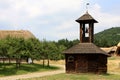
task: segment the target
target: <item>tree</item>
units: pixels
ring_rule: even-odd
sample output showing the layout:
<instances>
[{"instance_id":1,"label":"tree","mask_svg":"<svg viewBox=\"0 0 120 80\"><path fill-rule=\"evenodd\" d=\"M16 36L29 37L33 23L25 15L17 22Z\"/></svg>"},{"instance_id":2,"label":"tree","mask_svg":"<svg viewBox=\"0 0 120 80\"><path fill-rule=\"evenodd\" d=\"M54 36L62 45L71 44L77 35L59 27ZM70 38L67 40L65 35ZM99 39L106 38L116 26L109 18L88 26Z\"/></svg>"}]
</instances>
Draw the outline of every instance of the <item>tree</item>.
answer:
<instances>
[{"instance_id":1,"label":"tree","mask_svg":"<svg viewBox=\"0 0 120 80\"><path fill-rule=\"evenodd\" d=\"M21 63L21 61L26 51L25 47L26 49L25 44L25 40L22 38L12 38L12 37L8 39L7 38L8 42L7 44L9 45L8 54L10 58L15 58L16 60L16 67L19 68Z\"/></svg>"},{"instance_id":2,"label":"tree","mask_svg":"<svg viewBox=\"0 0 120 80\"><path fill-rule=\"evenodd\" d=\"M8 45L6 44L7 40L0 40L0 56L3 60L3 64L5 64L5 58L7 58L8 49ZM5 68L5 65L4 66Z\"/></svg>"},{"instance_id":3,"label":"tree","mask_svg":"<svg viewBox=\"0 0 120 80\"><path fill-rule=\"evenodd\" d=\"M28 55L32 60L32 64L33 62L33 60L36 59L40 59L41 57L41 43L38 39L32 38L30 39L28 39L26 43L27 43L27 47L26 45L28 52L29 50L29 55Z\"/></svg>"},{"instance_id":4,"label":"tree","mask_svg":"<svg viewBox=\"0 0 120 80\"><path fill-rule=\"evenodd\" d=\"M15 51L14 56L16 59L16 67L19 68L21 63L22 56L24 55L25 51L25 43L23 38L16 38L14 39L15 43L15 46L14 51L15 49L14 53Z\"/></svg>"},{"instance_id":5,"label":"tree","mask_svg":"<svg viewBox=\"0 0 120 80\"><path fill-rule=\"evenodd\" d=\"M47 52L46 50L48 62L47 66L49 66L49 60L53 58L51 57L55 57L54 54L54 52L55 54L57 50L57 46L52 42L48 42L47 45L48 43L47 48Z\"/></svg>"}]
</instances>

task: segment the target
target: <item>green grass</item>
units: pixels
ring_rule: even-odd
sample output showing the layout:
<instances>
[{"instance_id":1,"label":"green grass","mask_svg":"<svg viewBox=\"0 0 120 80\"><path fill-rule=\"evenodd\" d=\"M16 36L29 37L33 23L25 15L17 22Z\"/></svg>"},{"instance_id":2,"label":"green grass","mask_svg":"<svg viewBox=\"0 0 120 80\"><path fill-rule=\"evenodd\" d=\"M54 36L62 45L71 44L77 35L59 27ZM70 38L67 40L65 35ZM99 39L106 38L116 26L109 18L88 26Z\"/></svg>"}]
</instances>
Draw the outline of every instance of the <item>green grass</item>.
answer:
<instances>
[{"instance_id":1,"label":"green grass","mask_svg":"<svg viewBox=\"0 0 120 80\"><path fill-rule=\"evenodd\" d=\"M17 75L21 74L25 74L35 72L40 72L52 70L56 70L60 68L52 66L48 67L47 66L43 67L42 65L38 64L24 64L26 63L22 64L21 65L19 69L16 68L16 64L6 64L8 63L4 64L7 66L3 67L3 64L0 63L0 77L3 76Z\"/></svg>"},{"instance_id":2,"label":"green grass","mask_svg":"<svg viewBox=\"0 0 120 80\"><path fill-rule=\"evenodd\" d=\"M27 80L120 80L120 75L116 75L110 74L102 75L88 74L76 74L78 75L74 74L56 74L58 75L47 76L39 78L38 78L24 79Z\"/></svg>"}]
</instances>

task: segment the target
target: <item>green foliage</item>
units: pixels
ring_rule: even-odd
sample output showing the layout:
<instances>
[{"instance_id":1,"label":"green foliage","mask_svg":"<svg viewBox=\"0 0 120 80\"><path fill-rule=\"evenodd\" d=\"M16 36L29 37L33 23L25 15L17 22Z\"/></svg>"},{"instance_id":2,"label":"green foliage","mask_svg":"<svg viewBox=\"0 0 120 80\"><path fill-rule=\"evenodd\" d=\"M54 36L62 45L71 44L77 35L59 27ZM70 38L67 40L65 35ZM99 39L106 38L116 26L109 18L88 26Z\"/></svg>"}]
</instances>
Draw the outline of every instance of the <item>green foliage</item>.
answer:
<instances>
[{"instance_id":1,"label":"green foliage","mask_svg":"<svg viewBox=\"0 0 120 80\"><path fill-rule=\"evenodd\" d=\"M48 61L48 67L49 65L49 60L57 60L64 59L64 54L61 53L66 49L67 49L80 42L79 41L78 39L71 41L70 41L66 39L62 39L57 42L53 41L47 41L44 39L41 41L37 40L39 39L33 38L26 39L22 38L17 38L9 37L8 35L8 37L4 39L0 39L0 57L3 58L3 63L5 63L5 58L9 59L9 63L11 63L11 59L17 60L16 61L16 67L19 68L20 68L21 62L21 60L25 60L27 61L29 57L30 59L31 57L32 61L33 64L34 60L43 60L43 67L45 62L44 61L46 58Z\"/></svg>"},{"instance_id":2,"label":"green foliage","mask_svg":"<svg viewBox=\"0 0 120 80\"><path fill-rule=\"evenodd\" d=\"M9 63L11 62L10 59L12 59L16 60L16 67L19 68L20 68L21 62L21 60L26 60L27 62L28 58L31 58L32 60L32 64L34 60L39 60L44 59L42 60L48 59L48 65L49 67L49 62L50 58L52 60L57 60L64 59L64 55L62 54L61 53L67 48L63 45L62 45L59 44L59 46L56 42L52 41L45 41L47 40L39 41L38 39L32 38L28 39L18 38L7 37L6 39L1 39L0 42L0 57L3 58L3 63L5 63L5 58L9 59ZM43 64L44 66L44 61Z\"/></svg>"},{"instance_id":3,"label":"green foliage","mask_svg":"<svg viewBox=\"0 0 120 80\"><path fill-rule=\"evenodd\" d=\"M4 59L5 58L9 58L9 59L13 58L16 59L16 67L19 68L21 63L21 60L24 59L28 59L30 57L32 60L38 58L38 55L36 55L38 51L34 48L37 46L34 46L40 43L37 39L32 38L30 39L26 39L26 40L22 38L16 38L8 37L5 39L1 39L0 42L0 57Z\"/></svg>"},{"instance_id":4,"label":"green foliage","mask_svg":"<svg viewBox=\"0 0 120 80\"><path fill-rule=\"evenodd\" d=\"M113 27L115 28L111 28L103 31L96 34L95 35L94 39L95 37L94 42L97 46L104 47L108 47L117 45L118 42L120 42L120 27Z\"/></svg>"},{"instance_id":5,"label":"green foliage","mask_svg":"<svg viewBox=\"0 0 120 80\"><path fill-rule=\"evenodd\" d=\"M1 44L0 47L0 56L5 57L7 56L8 45L6 44L6 40L1 40L0 43Z\"/></svg>"},{"instance_id":6,"label":"green foliage","mask_svg":"<svg viewBox=\"0 0 120 80\"><path fill-rule=\"evenodd\" d=\"M66 47L68 49L76 44L78 44L80 41L78 39L72 40L74 41L70 41L67 39L60 39L62 40L58 40L57 45L62 45Z\"/></svg>"}]
</instances>

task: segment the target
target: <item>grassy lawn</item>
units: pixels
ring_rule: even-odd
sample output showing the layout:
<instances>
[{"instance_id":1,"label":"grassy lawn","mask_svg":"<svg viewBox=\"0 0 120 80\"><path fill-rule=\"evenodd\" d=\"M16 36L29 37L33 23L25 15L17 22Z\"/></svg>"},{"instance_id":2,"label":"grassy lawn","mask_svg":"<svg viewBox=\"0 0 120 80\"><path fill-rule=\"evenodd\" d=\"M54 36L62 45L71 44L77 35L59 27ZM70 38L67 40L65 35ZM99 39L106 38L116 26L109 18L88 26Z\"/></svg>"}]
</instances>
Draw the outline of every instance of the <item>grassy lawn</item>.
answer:
<instances>
[{"instance_id":1,"label":"grassy lawn","mask_svg":"<svg viewBox=\"0 0 120 80\"><path fill-rule=\"evenodd\" d=\"M108 59L108 74L99 75L95 74L64 74L66 73L49 76L46 76L37 78L25 79L22 80L120 80L120 57L111 57L109 58ZM7 66L7 67L3 69L3 67L2 69L0 64L0 76L6 76L11 75L24 74L38 71L40 72L44 71L53 70L60 69L57 67L52 67L54 66L49 67L45 66L44 69L42 65L40 65L40 63L41 62L37 62L35 63L39 63L39 64L22 64L20 69L19 70L15 68L15 64L11 64L11 65L6 64ZM49 62L52 64L62 64L62 65L64 64L64 60L62 61L56 61L58 62L54 61Z\"/></svg>"},{"instance_id":2,"label":"grassy lawn","mask_svg":"<svg viewBox=\"0 0 120 80\"><path fill-rule=\"evenodd\" d=\"M47 66L43 67L42 65L38 64L28 64L24 63L20 65L22 66L18 69L16 68L16 64L4 64L6 65L5 69L1 63L0 66L0 77L3 76L17 75L21 74L25 74L35 72L44 72L42 71L56 70L60 68L52 66L48 67Z\"/></svg>"},{"instance_id":3,"label":"grassy lawn","mask_svg":"<svg viewBox=\"0 0 120 80\"><path fill-rule=\"evenodd\" d=\"M111 74L101 75L87 74L76 74L78 75L74 74L59 74L51 76L40 77L42 78L38 78L24 79L27 80L120 80L120 75L115 75Z\"/></svg>"},{"instance_id":4,"label":"grassy lawn","mask_svg":"<svg viewBox=\"0 0 120 80\"><path fill-rule=\"evenodd\" d=\"M108 73L112 73L110 72L115 73L119 73L120 75L120 57L118 56L115 56L108 58Z\"/></svg>"},{"instance_id":5,"label":"grassy lawn","mask_svg":"<svg viewBox=\"0 0 120 80\"><path fill-rule=\"evenodd\" d=\"M112 57L108 58L108 74L99 75L95 74L66 74L64 73L65 74L60 74L49 76L41 77L37 78L25 79L26 80L120 80L120 57Z\"/></svg>"}]
</instances>

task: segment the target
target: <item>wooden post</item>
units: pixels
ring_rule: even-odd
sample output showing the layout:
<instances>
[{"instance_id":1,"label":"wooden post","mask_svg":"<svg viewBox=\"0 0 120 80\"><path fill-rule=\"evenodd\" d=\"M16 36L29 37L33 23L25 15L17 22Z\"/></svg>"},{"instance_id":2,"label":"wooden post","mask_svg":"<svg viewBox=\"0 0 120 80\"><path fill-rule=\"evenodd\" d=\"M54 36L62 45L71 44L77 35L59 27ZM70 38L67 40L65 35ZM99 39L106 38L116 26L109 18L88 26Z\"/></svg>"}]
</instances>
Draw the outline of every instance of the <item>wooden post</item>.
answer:
<instances>
[{"instance_id":1,"label":"wooden post","mask_svg":"<svg viewBox=\"0 0 120 80\"><path fill-rule=\"evenodd\" d=\"M90 34L89 38L89 42L92 43L93 43L94 33L93 35L94 31L93 28L93 23L89 23L89 36Z\"/></svg>"},{"instance_id":2,"label":"wooden post","mask_svg":"<svg viewBox=\"0 0 120 80\"><path fill-rule=\"evenodd\" d=\"M82 42L83 30L82 31L83 27L83 24L81 22L80 27L80 40L81 44Z\"/></svg>"}]
</instances>

